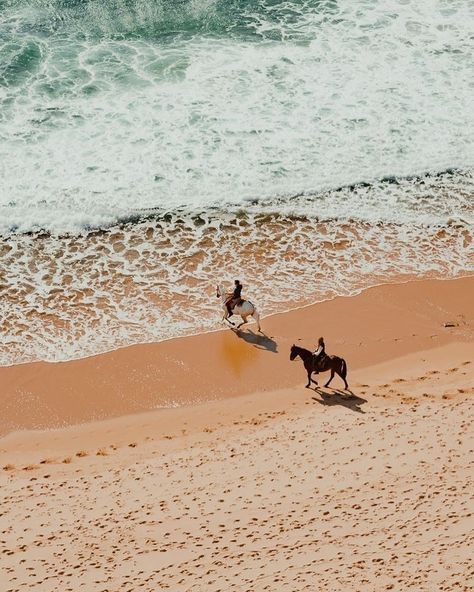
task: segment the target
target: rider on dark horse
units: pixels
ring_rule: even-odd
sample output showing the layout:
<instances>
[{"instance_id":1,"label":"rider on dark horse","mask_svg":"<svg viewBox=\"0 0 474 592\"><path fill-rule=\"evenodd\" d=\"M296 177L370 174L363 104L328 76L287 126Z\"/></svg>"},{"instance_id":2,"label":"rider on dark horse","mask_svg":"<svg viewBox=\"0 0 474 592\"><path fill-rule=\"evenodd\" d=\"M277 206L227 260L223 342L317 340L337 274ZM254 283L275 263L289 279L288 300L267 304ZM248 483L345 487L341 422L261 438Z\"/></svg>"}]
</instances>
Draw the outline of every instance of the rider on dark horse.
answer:
<instances>
[{"instance_id":1,"label":"rider on dark horse","mask_svg":"<svg viewBox=\"0 0 474 592\"><path fill-rule=\"evenodd\" d=\"M241 303L241 293L243 287L239 280L234 280L234 289L232 294L226 301L226 305L229 315L232 316L234 307Z\"/></svg>"},{"instance_id":2,"label":"rider on dark horse","mask_svg":"<svg viewBox=\"0 0 474 592\"><path fill-rule=\"evenodd\" d=\"M318 348L313 352L313 356L314 372L319 373L319 368L322 361L326 356L325 349L325 345L323 337L320 337L318 341Z\"/></svg>"}]
</instances>

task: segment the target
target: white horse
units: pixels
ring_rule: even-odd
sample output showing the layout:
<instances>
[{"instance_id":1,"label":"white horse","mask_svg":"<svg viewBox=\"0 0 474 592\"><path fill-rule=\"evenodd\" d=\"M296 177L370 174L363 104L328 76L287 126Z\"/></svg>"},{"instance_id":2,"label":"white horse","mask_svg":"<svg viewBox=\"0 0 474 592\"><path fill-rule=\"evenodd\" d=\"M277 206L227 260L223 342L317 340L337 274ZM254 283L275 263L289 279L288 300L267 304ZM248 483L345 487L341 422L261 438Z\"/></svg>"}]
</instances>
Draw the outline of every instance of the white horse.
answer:
<instances>
[{"instance_id":1,"label":"white horse","mask_svg":"<svg viewBox=\"0 0 474 592\"><path fill-rule=\"evenodd\" d=\"M252 316L257 324L259 333L261 331L260 320L260 316L255 305L247 300L242 300L240 305L234 306L232 314L241 316L242 321L236 328L240 328L243 324L247 323L247 317ZM231 293L226 293L222 285L217 285L217 297L221 299L224 312L223 319L229 323L234 326L234 322L230 321L228 310L226 304L227 299L230 297Z\"/></svg>"}]
</instances>

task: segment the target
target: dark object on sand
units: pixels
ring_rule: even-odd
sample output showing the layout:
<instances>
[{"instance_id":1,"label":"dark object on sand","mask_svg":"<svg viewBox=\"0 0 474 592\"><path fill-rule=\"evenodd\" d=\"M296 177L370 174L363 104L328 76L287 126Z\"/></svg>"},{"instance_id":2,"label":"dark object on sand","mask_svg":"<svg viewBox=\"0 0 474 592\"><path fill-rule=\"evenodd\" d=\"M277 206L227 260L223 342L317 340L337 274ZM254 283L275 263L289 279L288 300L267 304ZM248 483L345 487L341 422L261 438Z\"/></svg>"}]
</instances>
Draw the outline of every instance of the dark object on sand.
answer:
<instances>
[{"instance_id":1,"label":"dark object on sand","mask_svg":"<svg viewBox=\"0 0 474 592\"><path fill-rule=\"evenodd\" d=\"M315 358L312 352L308 350L295 345L292 345L290 353L290 360L294 360L298 356L301 358L307 371L308 381L306 388L310 388L312 382L317 385L317 381L313 380L311 376L315 372L319 373L320 372L331 371L331 376L324 386L328 387L335 374L338 374L344 382L345 386L345 390L349 388L346 380L347 372L347 366L345 360L337 356L327 355L315 362Z\"/></svg>"}]
</instances>

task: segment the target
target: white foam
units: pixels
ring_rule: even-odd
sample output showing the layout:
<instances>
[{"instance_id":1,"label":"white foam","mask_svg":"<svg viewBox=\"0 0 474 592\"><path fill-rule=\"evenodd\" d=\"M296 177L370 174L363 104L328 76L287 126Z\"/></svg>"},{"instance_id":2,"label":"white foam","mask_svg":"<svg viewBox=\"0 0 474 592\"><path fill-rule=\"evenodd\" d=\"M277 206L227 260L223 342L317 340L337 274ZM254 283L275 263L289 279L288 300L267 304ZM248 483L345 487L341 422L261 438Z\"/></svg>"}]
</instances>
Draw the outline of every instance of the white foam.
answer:
<instances>
[{"instance_id":1,"label":"white foam","mask_svg":"<svg viewBox=\"0 0 474 592\"><path fill-rule=\"evenodd\" d=\"M239 276L245 285L245 296L255 302L264 316L293 307L341 295L351 295L371 285L420 277L453 277L474 272L474 242L472 226L458 220L452 224L424 225L415 220L410 224L333 220L320 221L312 217L222 212L202 214L197 218L175 213L167 218L133 223L104 232L65 237L13 235L0 243L0 262L4 271L0 316L3 320L0 344L0 365L44 359L56 361L82 357L134 343L156 341L220 328L221 307L214 295L217 281L231 282Z\"/></svg>"},{"instance_id":2,"label":"white foam","mask_svg":"<svg viewBox=\"0 0 474 592\"><path fill-rule=\"evenodd\" d=\"M471 31L473 4L468 0L453 0L448 6L425 0L407 4L386 0L382 3L341 2L316 8L310 3L286 2L279 5L278 19L273 3L263 11L246 15L256 33L247 41L229 31L222 37L203 35L171 43L107 38L107 12L95 21L103 27L102 38L57 35L24 37L24 43L35 43L42 57L22 83L1 89L0 233L13 228L23 231L41 227L58 232L108 224L136 208L185 206L199 208L224 202L237 204L249 199L320 191L359 181L474 165L474 119L472 107L473 41ZM346 194L336 208L344 207L369 217L375 205L378 214L396 215L390 204L352 203Z\"/></svg>"}]
</instances>

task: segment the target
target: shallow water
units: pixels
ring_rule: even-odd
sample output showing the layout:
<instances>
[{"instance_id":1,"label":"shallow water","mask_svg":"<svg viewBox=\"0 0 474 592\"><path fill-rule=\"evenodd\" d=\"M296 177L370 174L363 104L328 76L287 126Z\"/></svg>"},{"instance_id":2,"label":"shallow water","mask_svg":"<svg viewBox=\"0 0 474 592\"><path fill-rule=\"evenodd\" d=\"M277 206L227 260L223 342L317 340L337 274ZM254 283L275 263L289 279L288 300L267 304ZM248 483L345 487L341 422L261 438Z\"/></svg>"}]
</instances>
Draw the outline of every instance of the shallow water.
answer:
<instances>
[{"instance_id":1,"label":"shallow water","mask_svg":"<svg viewBox=\"0 0 474 592\"><path fill-rule=\"evenodd\" d=\"M344 185L386 177L438 172L454 167L466 170L474 165L474 118L472 109L474 58L472 28L474 6L470 0L408 2L404 1L239 0L213 1L115 0L107 3L97 0L12 0L0 3L0 134L1 146L0 232L44 228L58 232L109 225L137 208L243 204L256 198L272 199L304 192L315 195Z\"/></svg>"},{"instance_id":2,"label":"shallow water","mask_svg":"<svg viewBox=\"0 0 474 592\"><path fill-rule=\"evenodd\" d=\"M273 213L263 202L244 210L191 213L185 211L160 214L149 212L147 218L100 231L64 236L15 234L0 243L0 263L5 272L1 278L4 288L0 311L4 320L3 345L0 350L2 364L39 359L60 360L81 357L131 343L151 341L220 328L221 308L215 294L215 284L224 280L229 287L236 276L244 282L246 296L254 301L263 315L339 295L349 295L371 285L420 277L448 278L474 271L474 249L472 225L465 220L472 216L471 176L457 174L409 182L412 191L417 191L421 212L412 210L412 223L368 221L346 212L339 218L326 218L302 214L319 201L323 211L329 211L332 194L295 198L291 206L299 215L281 213L287 206L283 203ZM359 193L364 202L390 198L397 210L397 192L404 196L407 188L390 183L376 186L340 190ZM434 204L455 189L458 197L457 216L444 223L429 211L429 203Z\"/></svg>"}]
</instances>

